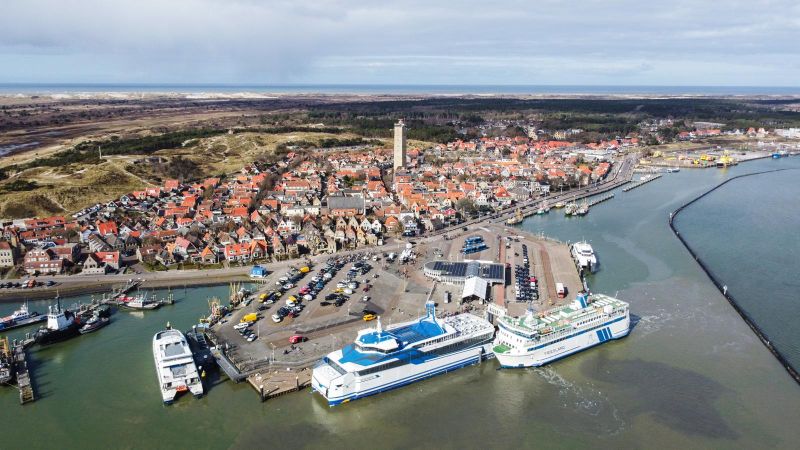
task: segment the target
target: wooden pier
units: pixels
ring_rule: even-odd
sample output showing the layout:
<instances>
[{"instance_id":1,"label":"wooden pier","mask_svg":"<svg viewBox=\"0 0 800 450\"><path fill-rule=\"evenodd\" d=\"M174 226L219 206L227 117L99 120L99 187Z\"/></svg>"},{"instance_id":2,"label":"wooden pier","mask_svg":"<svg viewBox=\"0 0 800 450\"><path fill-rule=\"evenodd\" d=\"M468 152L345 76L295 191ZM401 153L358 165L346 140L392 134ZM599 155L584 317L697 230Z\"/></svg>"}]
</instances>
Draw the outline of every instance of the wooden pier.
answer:
<instances>
[{"instance_id":1,"label":"wooden pier","mask_svg":"<svg viewBox=\"0 0 800 450\"><path fill-rule=\"evenodd\" d=\"M28 354L23 343L15 343L14 350L13 348L14 355L17 386L19 390L20 400L20 404L24 404L35 401L35 395L29 370L27 358Z\"/></svg>"},{"instance_id":2,"label":"wooden pier","mask_svg":"<svg viewBox=\"0 0 800 450\"><path fill-rule=\"evenodd\" d=\"M631 184L623 189L623 192L627 192L634 189L646 184L657 179L661 178L662 176L661 174L657 174L644 180Z\"/></svg>"},{"instance_id":3,"label":"wooden pier","mask_svg":"<svg viewBox=\"0 0 800 450\"><path fill-rule=\"evenodd\" d=\"M298 371L290 370L274 370L257 373L247 377L247 380L260 396L262 402L276 397L303 389L311 384L311 379L312 371L309 367Z\"/></svg>"}]
</instances>

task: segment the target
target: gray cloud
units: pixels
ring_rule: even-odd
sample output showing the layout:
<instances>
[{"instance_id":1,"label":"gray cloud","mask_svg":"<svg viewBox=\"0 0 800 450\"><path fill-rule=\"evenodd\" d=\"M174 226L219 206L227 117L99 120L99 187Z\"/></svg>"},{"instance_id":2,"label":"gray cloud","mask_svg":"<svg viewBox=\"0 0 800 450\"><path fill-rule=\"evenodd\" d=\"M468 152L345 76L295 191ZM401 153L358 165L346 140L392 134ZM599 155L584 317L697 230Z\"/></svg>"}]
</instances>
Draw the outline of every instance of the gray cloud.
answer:
<instances>
[{"instance_id":1,"label":"gray cloud","mask_svg":"<svg viewBox=\"0 0 800 450\"><path fill-rule=\"evenodd\" d=\"M795 1L730 1L708 2L669 0L655 3L630 0L580 1L553 0L492 2L478 1L386 1L324 0L312 2L236 0L107 1L5 0L0 18L0 81L86 82L377 83L614 84L689 84L796 85L800 36L800 5Z\"/></svg>"}]
</instances>

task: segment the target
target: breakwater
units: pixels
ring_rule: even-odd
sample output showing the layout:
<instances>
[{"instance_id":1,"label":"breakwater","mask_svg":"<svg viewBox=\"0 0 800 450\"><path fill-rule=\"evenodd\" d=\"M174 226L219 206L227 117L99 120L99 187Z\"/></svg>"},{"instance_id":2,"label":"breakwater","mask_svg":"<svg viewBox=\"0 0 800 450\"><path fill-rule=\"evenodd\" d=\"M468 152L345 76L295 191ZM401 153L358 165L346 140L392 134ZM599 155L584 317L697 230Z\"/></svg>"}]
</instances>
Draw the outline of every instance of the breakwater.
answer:
<instances>
[{"instance_id":1,"label":"breakwater","mask_svg":"<svg viewBox=\"0 0 800 450\"><path fill-rule=\"evenodd\" d=\"M671 230L680 241L724 297L756 335L762 343L776 358L794 380L800 384L800 374L791 364L788 360L772 343L770 339L762 329L752 318L749 313L742 308L733 295L729 293L727 288L703 261L697 253L689 244L674 225L674 220L681 211L734 180L753 176L799 169L793 168L782 168L739 175L728 179L720 183L676 209L669 215L669 225Z\"/></svg>"}]
</instances>

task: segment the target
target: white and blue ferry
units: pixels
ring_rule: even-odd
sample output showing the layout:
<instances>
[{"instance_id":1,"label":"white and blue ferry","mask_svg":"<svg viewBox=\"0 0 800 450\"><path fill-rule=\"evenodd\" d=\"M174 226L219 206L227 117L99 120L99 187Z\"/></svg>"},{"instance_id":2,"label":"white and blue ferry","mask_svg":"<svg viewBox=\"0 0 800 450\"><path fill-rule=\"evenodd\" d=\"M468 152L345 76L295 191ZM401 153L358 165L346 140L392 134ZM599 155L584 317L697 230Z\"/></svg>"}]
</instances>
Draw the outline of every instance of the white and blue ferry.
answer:
<instances>
[{"instance_id":1,"label":"white and blue ferry","mask_svg":"<svg viewBox=\"0 0 800 450\"><path fill-rule=\"evenodd\" d=\"M536 314L530 310L526 316L518 317L505 316L498 319L499 329L494 344L493 351L501 366L511 368L540 366L613 339L618 339L628 335L630 328L629 305L624 301L601 294L579 294L575 300L569 304Z\"/></svg>"},{"instance_id":2,"label":"white and blue ferry","mask_svg":"<svg viewBox=\"0 0 800 450\"><path fill-rule=\"evenodd\" d=\"M331 406L376 394L469 365L475 364L490 356L494 329L491 323L472 314L464 313L440 319L436 318L434 305L429 301L426 305L426 316L414 321L391 325L383 329L378 318L377 327L361 330L353 343L324 357L313 369L312 388L326 399Z\"/></svg>"}]
</instances>

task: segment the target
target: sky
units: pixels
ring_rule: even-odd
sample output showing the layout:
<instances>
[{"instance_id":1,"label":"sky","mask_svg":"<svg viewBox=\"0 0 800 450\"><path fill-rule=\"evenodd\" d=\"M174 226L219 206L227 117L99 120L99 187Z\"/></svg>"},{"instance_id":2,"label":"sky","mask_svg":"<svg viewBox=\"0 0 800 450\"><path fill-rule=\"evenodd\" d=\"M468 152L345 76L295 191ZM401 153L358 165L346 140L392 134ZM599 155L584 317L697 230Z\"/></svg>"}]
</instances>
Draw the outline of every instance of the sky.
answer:
<instances>
[{"instance_id":1,"label":"sky","mask_svg":"<svg viewBox=\"0 0 800 450\"><path fill-rule=\"evenodd\" d=\"M319 0L313 1L201 0L2 0L0 19L0 83L114 83L355 84L623 85L796 86L800 83L800 6L799 1L591 0L468 1L464 0Z\"/></svg>"}]
</instances>

